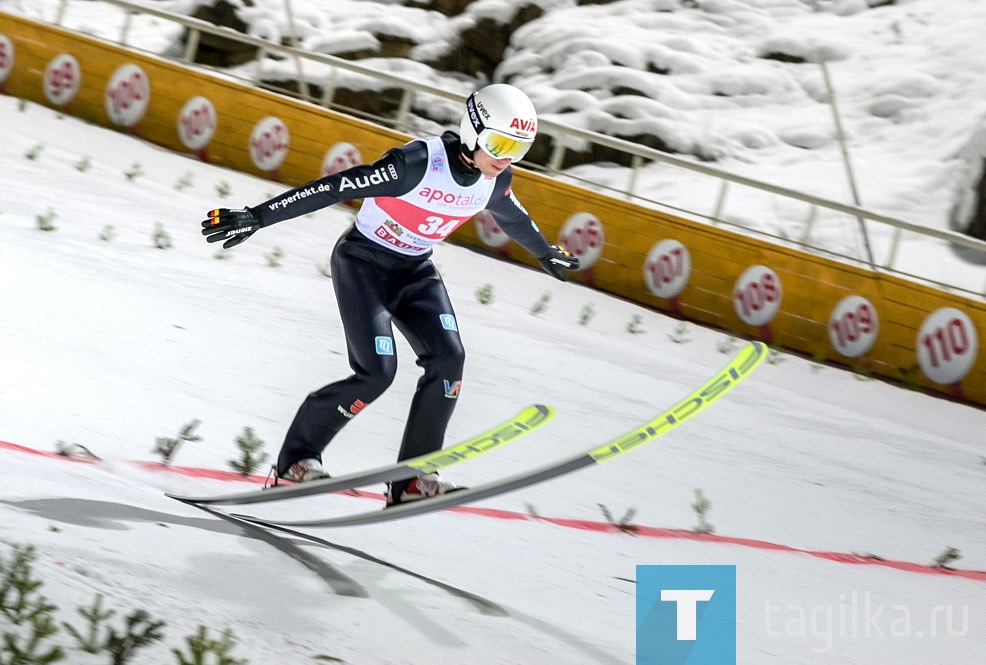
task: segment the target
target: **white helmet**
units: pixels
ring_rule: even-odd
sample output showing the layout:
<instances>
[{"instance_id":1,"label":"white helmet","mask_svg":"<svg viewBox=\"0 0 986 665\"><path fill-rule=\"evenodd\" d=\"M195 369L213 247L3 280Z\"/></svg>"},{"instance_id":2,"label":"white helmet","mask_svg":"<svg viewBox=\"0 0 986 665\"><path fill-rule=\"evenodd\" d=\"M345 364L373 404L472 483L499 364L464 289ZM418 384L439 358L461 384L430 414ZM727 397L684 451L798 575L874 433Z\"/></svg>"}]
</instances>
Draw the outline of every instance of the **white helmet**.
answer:
<instances>
[{"instance_id":1,"label":"white helmet","mask_svg":"<svg viewBox=\"0 0 986 665\"><path fill-rule=\"evenodd\" d=\"M460 139L470 157L478 148L497 159L508 158L515 162L522 158L533 143L537 129L537 117L533 103L523 91L509 84L491 84L471 94L466 102L466 110L460 122Z\"/></svg>"}]
</instances>

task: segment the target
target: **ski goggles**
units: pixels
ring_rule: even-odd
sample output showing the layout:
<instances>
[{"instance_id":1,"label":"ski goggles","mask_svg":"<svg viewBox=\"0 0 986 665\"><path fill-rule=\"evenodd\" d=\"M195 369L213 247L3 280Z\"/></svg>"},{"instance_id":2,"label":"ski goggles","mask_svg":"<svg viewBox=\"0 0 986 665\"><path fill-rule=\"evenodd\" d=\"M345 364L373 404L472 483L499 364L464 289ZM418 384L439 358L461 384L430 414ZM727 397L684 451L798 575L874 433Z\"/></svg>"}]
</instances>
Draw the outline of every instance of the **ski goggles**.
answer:
<instances>
[{"instance_id":1,"label":"ski goggles","mask_svg":"<svg viewBox=\"0 0 986 665\"><path fill-rule=\"evenodd\" d=\"M497 159L509 158L513 162L519 161L528 151L533 143L533 139L529 140L521 139L487 128L480 132L478 138L478 145L489 155Z\"/></svg>"}]
</instances>

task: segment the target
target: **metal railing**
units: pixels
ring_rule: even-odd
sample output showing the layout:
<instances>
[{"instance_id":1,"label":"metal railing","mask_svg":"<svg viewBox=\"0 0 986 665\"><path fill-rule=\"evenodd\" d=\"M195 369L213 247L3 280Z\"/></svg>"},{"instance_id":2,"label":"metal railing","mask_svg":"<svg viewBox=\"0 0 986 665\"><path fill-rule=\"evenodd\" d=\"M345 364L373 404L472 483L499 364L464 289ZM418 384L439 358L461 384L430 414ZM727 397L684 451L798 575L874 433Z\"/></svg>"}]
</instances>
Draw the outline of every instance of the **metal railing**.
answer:
<instances>
[{"instance_id":1,"label":"metal railing","mask_svg":"<svg viewBox=\"0 0 986 665\"><path fill-rule=\"evenodd\" d=\"M717 225L721 224L782 243L849 262L986 299L986 242L959 233L914 223L852 205L753 179L627 141L541 118L539 130L553 137L553 148L545 166L524 163L525 167L647 205ZM252 77L228 70L220 70L224 76L231 76L269 88L264 69L271 54L294 63L296 90L281 90L305 101L351 114L414 135L413 106L416 96L427 95L462 104L465 96L331 55L313 52L263 39L188 16L176 14L128 0L98 0L104 4L117 6L123 15L116 44L139 50L145 49L128 41L134 17L142 15L172 22L188 30L182 56L173 58L187 65L207 69L214 69L194 63L203 33L256 47L257 51ZM727 215L727 202L738 186L808 206L797 238L738 221L739 215ZM677 205L667 200L657 200L637 191L642 169L659 164L710 179L715 194L704 199L712 204L709 210L701 210L694 204ZM377 117L332 103L340 71L375 79L402 91L395 118ZM567 149L588 144L604 147L630 156L625 186L608 185L578 177L561 169ZM856 222L849 227L865 249L841 247L812 238L820 225L839 225L840 215ZM903 234L915 234L921 237L921 259L900 267ZM316 99L310 94L309 77L304 74L304 63L317 63L329 68L321 83L322 92ZM37 17L65 28L73 0L61 0L54 18ZM961 275L943 274L942 264L954 258L958 247L973 259L958 261ZM864 222L876 223L880 232L876 237ZM938 240L929 252L927 239ZM883 251L883 260L876 259L876 249ZM930 270L913 269L913 264ZM287 15L293 30L293 17Z\"/></svg>"}]
</instances>

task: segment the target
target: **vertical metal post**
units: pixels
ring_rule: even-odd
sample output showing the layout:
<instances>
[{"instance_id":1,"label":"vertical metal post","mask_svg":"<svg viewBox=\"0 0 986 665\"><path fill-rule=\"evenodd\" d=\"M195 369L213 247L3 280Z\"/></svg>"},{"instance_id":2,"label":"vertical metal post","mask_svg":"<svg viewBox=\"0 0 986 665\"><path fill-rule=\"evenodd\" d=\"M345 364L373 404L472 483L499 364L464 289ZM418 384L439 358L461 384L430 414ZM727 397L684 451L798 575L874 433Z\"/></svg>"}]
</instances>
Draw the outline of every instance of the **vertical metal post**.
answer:
<instances>
[{"instance_id":1,"label":"vertical metal post","mask_svg":"<svg viewBox=\"0 0 986 665\"><path fill-rule=\"evenodd\" d=\"M889 253L887 259L886 267L891 271L893 271L893 266L895 262L902 232L901 228L895 228L893 234Z\"/></svg>"},{"instance_id":2,"label":"vertical metal post","mask_svg":"<svg viewBox=\"0 0 986 665\"><path fill-rule=\"evenodd\" d=\"M800 240L800 244L807 245L809 242L811 233L814 223L817 218L817 206L813 205L810 208L806 221L805 228Z\"/></svg>"},{"instance_id":3,"label":"vertical metal post","mask_svg":"<svg viewBox=\"0 0 986 665\"><path fill-rule=\"evenodd\" d=\"M564 141L564 135L552 134L553 144L552 152L547 165L548 171L554 174L559 172L563 163L566 147Z\"/></svg>"},{"instance_id":4,"label":"vertical metal post","mask_svg":"<svg viewBox=\"0 0 986 665\"><path fill-rule=\"evenodd\" d=\"M268 51L265 45L258 48L256 59L256 70L254 83L260 86L262 79L262 72L263 62L267 55Z\"/></svg>"},{"instance_id":5,"label":"vertical metal post","mask_svg":"<svg viewBox=\"0 0 986 665\"><path fill-rule=\"evenodd\" d=\"M65 14L67 10L68 0L61 0L59 7L56 13L54 24L60 27L64 19Z\"/></svg>"},{"instance_id":6,"label":"vertical metal post","mask_svg":"<svg viewBox=\"0 0 986 665\"><path fill-rule=\"evenodd\" d=\"M716 198L716 202L712 212L712 221L714 225L721 220L722 210L724 208L729 186L729 181L724 179L720 179L720 183L719 192Z\"/></svg>"},{"instance_id":7,"label":"vertical metal post","mask_svg":"<svg viewBox=\"0 0 986 665\"><path fill-rule=\"evenodd\" d=\"M321 104L323 107L331 109L334 98L336 85L335 83L338 76L337 68L332 67L330 74L325 79L323 85L323 90L321 98Z\"/></svg>"},{"instance_id":8,"label":"vertical metal post","mask_svg":"<svg viewBox=\"0 0 986 665\"><path fill-rule=\"evenodd\" d=\"M201 34L197 28L190 27L188 33L186 46L183 58L183 62L187 64L193 63L199 46Z\"/></svg>"},{"instance_id":9,"label":"vertical metal post","mask_svg":"<svg viewBox=\"0 0 986 665\"><path fill-rule=\"evenodd\" d=\"M410 113L411 106L414 93L410 88L405 88L402 93L397 113L395 128L399 131L407 132L409 128L407 120Z\"/></svg>"},{"instance_id":10,"label":"vertical metal post","mask_svg":"<svg viewBox=\"0 0 986 665\"><path fill-rule=\"evenodd\" d=\"M644 159L639 155L633 155L631 161L631 172L627 187L626 198L631 201L635 195L635 184L639 173L639 169L644 165Z\"/></svg>"},{"instance_id":11,"label":"vertical metal post","mask_svg":"<svg viewBox=\"0 0 986 665\"><path fill-rule=\"evenodd\" d=\"M310 95L308 85L304 76L301 58L296 55L294 57L296 69L296 75L299 87L299 91L303 100L310 101ZM290 35L290 43L292 47L298 48L297 31L295 25L292 7L291 0L284 0L284 4L287 18Z\"/></svg>"},{"instance_id":12,"label":"vertical metal post","mask_svg":"<svg viewBox=\"0 0 986 665\"><path fill-rule=\"evenodd\" d=\"M129 10L125 10L125 15L119 38L119 44L125 46L127 45L127 38L134 14L135 13Z\"/></svg>"},{"instance_id":13,"label":"vertical metal post","mask_svg":"<svg viewBox=\"0 0 986 665\"><path fill-rule=\"evenodd\" d=\"M858 207L862 206L855 179L838 108L836 97L825 61L820 58L820 65L828 94L838 141L842 155L845 168L854 203ZM862 235L869 265L875 271L876 267L865 224L863 217L857 217L858 224Z\"/></svg>"}]
</instances>

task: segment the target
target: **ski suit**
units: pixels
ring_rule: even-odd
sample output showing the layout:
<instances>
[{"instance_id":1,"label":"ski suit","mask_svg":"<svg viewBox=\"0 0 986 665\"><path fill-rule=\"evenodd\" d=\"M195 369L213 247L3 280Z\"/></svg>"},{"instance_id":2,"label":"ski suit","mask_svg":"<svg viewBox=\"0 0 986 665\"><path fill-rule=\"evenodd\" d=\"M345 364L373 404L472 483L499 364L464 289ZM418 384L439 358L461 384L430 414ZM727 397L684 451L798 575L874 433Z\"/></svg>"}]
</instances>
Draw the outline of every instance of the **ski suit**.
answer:
<instances>
[{"instance_id":1,"label":"ski suit","mask_svg":"<svg viewBox=\"0 0 986 665\"><path fill-rule=\"evenodd\" d=\"M550 245L511 191L512 172L509 167L493 180L461 160L459 136L449 131L441 136L415 140L391 150L374 163L355 166L286 192L251 209L266 225L302 215L345 200L364 199L352 227L340 237L331 254L330 267L353 375L310 393L297 411L278 456L277 471L281 475L295 462L306 457L321 460L321 453L338 431L390 386L396 374L397 360L393 328L397 328L413 349L422 372L410 408L397 460L407 459L442 449L446 429L460 391L465 354L459 335L458 324L444 284L431 259L432 247L481 210L489 210L503 231L537 257L547 254Z\"/></svg>"}]
</instances>

